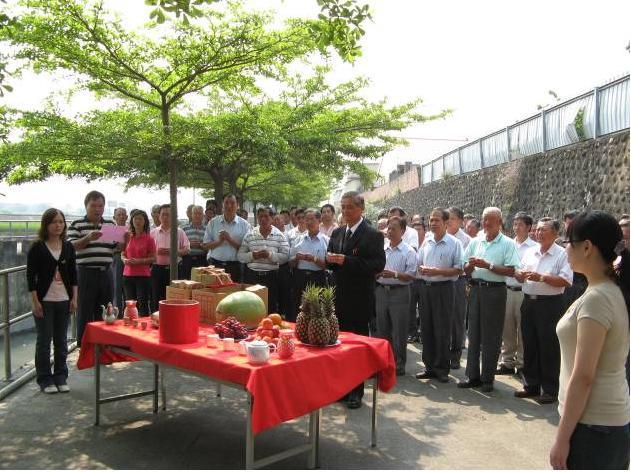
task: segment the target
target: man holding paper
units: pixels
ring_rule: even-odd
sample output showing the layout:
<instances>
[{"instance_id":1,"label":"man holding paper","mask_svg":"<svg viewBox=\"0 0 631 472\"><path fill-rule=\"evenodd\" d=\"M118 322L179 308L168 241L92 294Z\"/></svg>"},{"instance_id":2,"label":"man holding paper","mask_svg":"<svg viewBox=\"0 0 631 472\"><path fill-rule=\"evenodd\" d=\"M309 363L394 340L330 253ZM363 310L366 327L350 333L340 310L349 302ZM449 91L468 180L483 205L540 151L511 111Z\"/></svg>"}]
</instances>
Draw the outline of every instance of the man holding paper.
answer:
<instances>
[{"instance_id":1,"label":"man holding paper","mask_svg":"<svg viewBox=\"0 0 631 472\"><path fill-rule=\"evenodd\" d=\"M112 287L112 274L111 267L114 249L122 250L122 243L109 236L110 228L116 228L114 221L102 219L105 205L105 197L101 192L91 191L86 196L84 200L86 215L81 219L73 221L68 230L68 239L75 247L77 259L78 287L77 332L77 343L80 347L83 333L87 323L100 319L100 306L112 301L113 292Z\"/></svg>"}]
</instances>

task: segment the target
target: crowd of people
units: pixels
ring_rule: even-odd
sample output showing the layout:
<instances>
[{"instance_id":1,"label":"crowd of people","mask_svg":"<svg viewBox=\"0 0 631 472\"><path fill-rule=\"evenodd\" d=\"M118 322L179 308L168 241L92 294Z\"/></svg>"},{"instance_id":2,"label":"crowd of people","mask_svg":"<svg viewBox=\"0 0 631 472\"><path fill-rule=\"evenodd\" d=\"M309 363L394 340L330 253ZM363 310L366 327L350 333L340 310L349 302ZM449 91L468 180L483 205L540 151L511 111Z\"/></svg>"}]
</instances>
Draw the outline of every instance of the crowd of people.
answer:
<instances>
[{"instance_id":1,"label":"crowd of people","mask_svg":"<svg viewBox=\"0 0 631 472\"><path fill-rule=\"evenodd\" d=\"M226 269L234 281L267 286L269 311L281 313L288 321L294 321L300 309L301 295L307 284L336 287L336 310L341 330L388 339L393 349L397 375L406 375L407 343L421 343L424 369L415 374L416 379L450 383L450 371L460 369L463 349L467 348L465 377L456 387L492 393L497 375L516 375L524 386L513 395L518 398L532 398L541 404L558 402L562 420L550 458L554 468L588 466L628 466L629 414L628 365L629 341L629 215L617 219L602 211L568 211L561 222L545 215L537 219L522 211L512 217L513 238L506 235L502 210L487 206L479 218L456 207L434 208L429 215L409 215L399 206L380 213L374 225L364 217L364 200L356 191L343 194L339 216L329 203L319 209L291 208L277 212L270 207L258 207L253 227L234 195L226 195L220 203L209 199L205 207L190 205L187 210L188 222L177 229L178 275L169 272L171 216L169 204L153 206L150 217L140 210L116 209L113 220L104 219L105 195L93 190L85 197L86 216L67 225L62 211L50 209L43 214L39 238L29 252L27 270L38 334L36 356L37 380L44 393L68 392L65 342L68 314L76 308L79 344L87 323L100 318L100 306L112 301L122 310L124 299L136 299L141 315L155 311L171 279L189 279L193 267L212 265ZM103 225L128 226L124 243L101 240ZM341 399L350 408L362 407L363 382ZM53 372L49 361L51 339L55 349Z\"/></svg>"}]
</instances>

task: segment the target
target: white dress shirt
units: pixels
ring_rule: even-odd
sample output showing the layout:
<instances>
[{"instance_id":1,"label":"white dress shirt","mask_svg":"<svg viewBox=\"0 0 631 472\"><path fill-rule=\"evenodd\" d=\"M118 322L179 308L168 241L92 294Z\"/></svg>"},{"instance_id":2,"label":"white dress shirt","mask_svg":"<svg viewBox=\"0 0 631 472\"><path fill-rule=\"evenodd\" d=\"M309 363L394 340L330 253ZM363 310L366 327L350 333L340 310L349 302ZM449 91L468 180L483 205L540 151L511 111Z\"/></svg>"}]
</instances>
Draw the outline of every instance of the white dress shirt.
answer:
<instances>
[{"instance_id":1,"label":"white dress shirt","mask_svg":"<svg viewBox=\"0 0 631 472\"><path fill-rule=\"evenodd\" d=\"M521 261L521 271L533 271L545 275L550 275L562 277L571 285L573 278L573 272L569 265L565 249L555 243L544 253L541 253L541 245L537 244L527 249ZM522 286L523 293L530 295L559 295L563 293L565 289L564 287L554 287L544 282L538 282L526 280Z\"/></svg>"},{"instance_id":2,"label":"white dress shirt","mask_svg":"<svg viewBox=\"0 0 631 472\"><path fill-rule=\"evenodd\" d=\"M527 250L532 247L538 244L528 236L522 243L518 243L516 239L514 239L517 249L520 261L522 261ZM520 287L523 285L513 277L506 277L506 285L513 287Z\"/></svg>"},{"instance_id":3,"label":"white dress shirt","mask_svg":"<svg viewBox=\"0 0 631 472\"><path fill-rule=\"evenodd\" d=\"M416 251L417 251L419 247L418 232L410 226L406 226L405 234L403 234L402 241L406 243L410 246Z\"/></svg>"}]
</instances>

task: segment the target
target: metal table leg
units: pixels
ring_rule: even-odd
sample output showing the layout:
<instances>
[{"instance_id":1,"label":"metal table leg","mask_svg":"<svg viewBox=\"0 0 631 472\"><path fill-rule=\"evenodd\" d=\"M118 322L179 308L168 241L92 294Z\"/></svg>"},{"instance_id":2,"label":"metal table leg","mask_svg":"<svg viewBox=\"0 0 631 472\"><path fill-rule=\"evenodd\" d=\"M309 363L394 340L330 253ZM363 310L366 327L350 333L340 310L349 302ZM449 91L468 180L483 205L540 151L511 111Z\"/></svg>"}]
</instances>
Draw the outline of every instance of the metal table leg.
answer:
<instances>
[{"instance_id":1,"label":"metal table leg","mask_svg":"<svg viewBox=\"0 0 631 472\"><path fill-rule=\"evenodd\" d=\"M166 391L165 370L167 369L162 369L160 372L160 382L161 386L162 402L162 411L166 411Z\"/></svg>"},{"instance_id":2,"label":"metal table leg","mask_svg":"<svg viewBox=\"0 0 631 472\"><path fill-rule=\"evenodd\" d=\"M308 466L309 469L314 469L319 467L319 431L320 409L316 409L310 413L309 426L309 443L311 447L309 455Z\"/></svg>"},{"instance_id":3,"label":"metal table leg","mask_svg":"<svg viewBox=\"0 0 631 472\"><path fill-rule=\"evenodd\" d=\"M216 395L217 397L221 397L222 395L222 387L221 383L218 382L216 385Z\"/></svg>"},{"instance_id":4,"label":"metal table leg","mask_svg":"<svg viewBox=\"0 0 631 472\"><path fill-rule=\"evenodd\" d=\"M377 403L378 376L380 374L376 374L373 378L372 412L371 427L371 442L370 444L372 448L376 447L377 443L376 421Z\"/></svg>"},{"instance_id":5,"label":"metal table leg","mask_svg":"<svg viewBox=\"0 0 631 472\"><path fill-rule=\"evenodd\" d=\"M158 407L159 385L159 377L160 371L159 366L158 364L154 364L154 384L153 391L154 389L153 400L153 410L154 414L158 414Z\"/></svg>"},{"instance_id":6,"label":"metal table leg","mask_svg":"<svg viewBox=\"0 0 631 472\"><path fill-rule=\"evenodd\" d=\"M246 429L246 469L250 470L254 468L254 437L252 429L252 417L253 399L252 395L248 391L247 396L247 406Z\"/></svg>"},{"instance_id":7,"label":"metal table leg","mask_svg":"<svg viewBox=\"0 0 631 472\"><path fill-rule=\"evenodd\" d=\"M95 425L98 426L100 421L100 360L101 344L95 344L95 353L94 351L95 359Z\"/></svg>"}]
</instances>

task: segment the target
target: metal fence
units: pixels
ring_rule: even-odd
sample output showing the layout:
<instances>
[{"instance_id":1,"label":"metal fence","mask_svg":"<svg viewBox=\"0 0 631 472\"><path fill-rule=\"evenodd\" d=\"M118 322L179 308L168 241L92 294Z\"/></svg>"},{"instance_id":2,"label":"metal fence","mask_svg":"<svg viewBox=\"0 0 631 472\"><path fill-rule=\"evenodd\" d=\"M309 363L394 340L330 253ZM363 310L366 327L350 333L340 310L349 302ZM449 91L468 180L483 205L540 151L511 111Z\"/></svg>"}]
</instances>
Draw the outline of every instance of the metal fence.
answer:
<instances>
[{"instance_id":1,"label":"metal fence","mask_svg":"<svg viewBox=\"0 0 631 472\"><path fill-rule=\"evenodd\" d=\"M27 266L19 266L0 270L0 339L3 350L3 375L0 379L0 400L36 376L34 362L29 362L25 365L14 366L13 359L12 330L18 324L22 325L32 321L32 310L24 313L11 317L10 276L17 274L23 276ZM74 314L71 318L71 335L69 339L69 353L76 348L76 322ZM28 342L24 343L24 339L21 340L22 346L27 348L34 359L35 334L28 336Z\"/></svg>"},{"instance_id":2,"label":"metal fence","mask_svg":"<svg viewBox=\"0 0 631 472\"><path fill-rule=\"evenodd\" d=\"M605 85L544 110L540 113L447 153L422 166L421 173L422 185L442 179L446 175L458 175L493 166L526 156L543 152L581 141L601 136L629 128L629 74Z\"/></svg>"}]
</instances>

